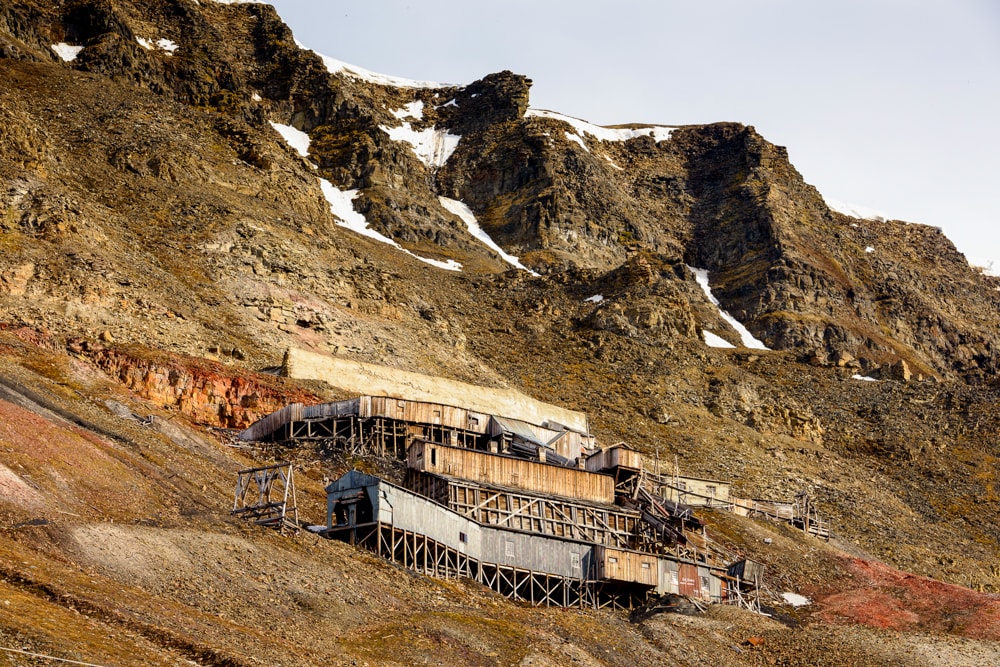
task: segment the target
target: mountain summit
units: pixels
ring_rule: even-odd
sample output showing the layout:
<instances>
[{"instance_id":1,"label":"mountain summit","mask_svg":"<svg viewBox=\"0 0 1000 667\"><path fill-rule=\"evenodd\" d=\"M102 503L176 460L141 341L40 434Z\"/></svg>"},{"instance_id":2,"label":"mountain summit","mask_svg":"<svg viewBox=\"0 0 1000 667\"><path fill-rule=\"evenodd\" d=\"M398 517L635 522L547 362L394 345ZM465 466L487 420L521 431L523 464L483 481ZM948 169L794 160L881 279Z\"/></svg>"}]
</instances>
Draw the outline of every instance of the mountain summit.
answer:
<instances>
[{"instance_id":1,"label":"mountain summit","mask_svg":"<svg viewBox=\"0 0 1000 667\"><path fill-rule=\"evenodd\" d=\"M900 631L890 640L980 655L972 640L1000 638L1000 632L967 608L939 609L922 597L912 619L891 592L881 602L896 614L882 624L845 610L859 573L891 589L892 567L989 593L1000 592L996 456L1000 280L973 269L938 228L895 220L856 218L831 209L790 163L786 150L740 124L600 126L530 105L531 79L505 70L465 85L410 81L375 74L302 48L268 4L185 0L0 2L0 377L0 505L5 521L2 600L38 609L26 628L0 606L0 640L43 649L63 622L81 647L95 626L127 634L141 659L172 664L179 656L212 664L320 664L336 654L387 665L396 646L437 645L458 664L500 664L505 651L532 664L635 664L606 650L615 636L647 659L702 665L663 644L698 645L689 626L631 625L622 618L583 614L578 627L552 614L511 607L475 591L409 579L339 545L264 537L228 518L233 471L286 453L228 448L210 428L240 428L287 403L341 399L339 388L273 376L289 348L522 392L587 414L603 443L625 440L644 453L706 477L731 480L746 498L807 492L834 521L842 552L781 533L722 517L714 527L739 550L773 566L783 585L807 591L819 606L797 615L798 630L733 619L795 665L797 637L839 642L845 663L892 664L864 624ZM349 461L292 451L307 464L304 507L323 519L322 481ZM735 636L717 647L725 658L748 661ZM157 413L161 430L142 429L132 416ZM350 637L355 630L382 637L367 646ZM337 642L312 632L316 623L328 624ZM593 626L603 642L599 647L583 639ZM197 614L201 629L185 628L187 613ZM239 657L241 640L260 652ZM272 634L286 618L288 638Z\"/></svg>"}]
</instances>

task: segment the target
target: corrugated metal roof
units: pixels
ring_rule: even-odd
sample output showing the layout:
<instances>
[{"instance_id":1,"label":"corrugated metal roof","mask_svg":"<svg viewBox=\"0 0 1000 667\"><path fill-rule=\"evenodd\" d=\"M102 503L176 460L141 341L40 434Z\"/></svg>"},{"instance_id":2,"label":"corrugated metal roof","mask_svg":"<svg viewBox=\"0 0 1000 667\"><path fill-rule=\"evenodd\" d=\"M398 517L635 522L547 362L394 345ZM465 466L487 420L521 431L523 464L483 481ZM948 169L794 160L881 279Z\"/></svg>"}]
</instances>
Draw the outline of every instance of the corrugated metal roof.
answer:
<instances>
[{"instance_id":1,"label":"corrugated metal roof","mask_svg":"<svg viewBox=\"0 0 1000 667\"><path fill-rule=\"evenodd\" d=\"M542 442L534 431L530 427L527 423L516 420L494 416L493 419L505 433L515 435L522 439L542 447L546 447L546 443Z\"/></svg>"}]
</instances>

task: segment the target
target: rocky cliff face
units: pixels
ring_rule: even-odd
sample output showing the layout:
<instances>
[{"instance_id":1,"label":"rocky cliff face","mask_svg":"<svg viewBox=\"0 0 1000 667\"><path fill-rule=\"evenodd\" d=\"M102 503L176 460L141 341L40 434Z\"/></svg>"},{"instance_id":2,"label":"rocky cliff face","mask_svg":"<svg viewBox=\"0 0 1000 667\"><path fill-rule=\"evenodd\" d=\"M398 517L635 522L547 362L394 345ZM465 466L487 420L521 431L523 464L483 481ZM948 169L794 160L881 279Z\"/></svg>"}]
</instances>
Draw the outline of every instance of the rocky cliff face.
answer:
<instances>
[{"instance_id":1,"label":"rocky cliff face","mask_svg":"<svg viewBox=\"0 0 1000 667\"><path fill-rule=\"evenodd\" d=\"M996 371L996 290L971 268L938 230L899 222L858 221L833 212L793 168L784 149L770 144L751 128L730 123L680 128L598 128L553 114L527 113L530 80L506 71L462 87L391 83L332 64L299 47L273 10L264 4L195 6L180 0L137 5L107 0L60 5L32 3L4 8L5 52L52 67L59 61L50 45L62 41L83 47L74 60L60 65L149 91L159 102L199 111L207 133L195 160L180 157L168 138L153 132L122 143L122 130L112 130L102 168L169 181L210 179L202 157L214 140L246 167L250 191L265 174L275 193L257 192L256 197L290 202L285 183L305 176L302 163L274 157L281 149L266 121L293 125L311 137L309 158L338 189L360 191L353 204L372 228L426 257L460 261L473 270L497 271L502 265L439 200L441 195L467 203L494 240L541 272L559 272L571 267L613 270L639 249L708 269L720 303L773 349L795 350L816 360L854 357L868 370L903 360L915 373L983 380ZM16 131L6 141L24 166L46 150L45 130L12 101L4 109ZM79 212L67 201L26 204L24 194L15 202L24 227L65 229ZM30 262L9 268L5 281L18 290ZM317 187L307 194L310 222L330 217L317 206ZM682 305L688 312L704 307L696 293ZM451 141L435 153L426 146Z\"/></svg>"}]
</instances>

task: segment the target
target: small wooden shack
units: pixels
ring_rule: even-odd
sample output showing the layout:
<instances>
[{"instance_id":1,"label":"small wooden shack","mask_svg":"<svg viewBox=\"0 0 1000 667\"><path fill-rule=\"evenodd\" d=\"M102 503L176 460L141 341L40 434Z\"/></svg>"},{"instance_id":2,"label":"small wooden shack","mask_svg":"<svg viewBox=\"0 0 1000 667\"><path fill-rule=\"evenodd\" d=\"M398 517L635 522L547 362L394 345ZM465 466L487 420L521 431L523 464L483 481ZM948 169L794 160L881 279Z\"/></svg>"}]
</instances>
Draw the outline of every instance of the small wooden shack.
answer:
<instances>
[{"instance_id":1,"label":"small wooden shack","mask_svg":"<svg viewBox=\"0 0 1000 667\"><path fill-rule=\"evenodd\" d=\"M730 482L726 481L689 477L675 476L677 477L668 477L666 483L659 487L660 496L667 500L692 507L715 507L728 508L730 504Z\"/></svg>"},{"instance_id":2,"label":"small wooden shack","mask_svg":"<svg viewBox=\"0 0 1000 667\"><path fill-rule=\"evenodd\" d=\"M597 545L594 549L594 558L597 570L597 578L605 580L632 583L652 587L657 587L659 580L659 559L655 555L628 550L611 548L603 545Z\"/></svg>"},{"instance_id":3,"label":"small wooden shack","mask_svg":"<svg viewBox=\"0 0 1000 667\"><path fill-rule=\"evenodd\" d=\"M586 459L586 470L593 472L610 471L620 468L636 471L643 469L643 459L641 454L626 443L622 442L596 452Z\"/></svg>"}]
</instances>

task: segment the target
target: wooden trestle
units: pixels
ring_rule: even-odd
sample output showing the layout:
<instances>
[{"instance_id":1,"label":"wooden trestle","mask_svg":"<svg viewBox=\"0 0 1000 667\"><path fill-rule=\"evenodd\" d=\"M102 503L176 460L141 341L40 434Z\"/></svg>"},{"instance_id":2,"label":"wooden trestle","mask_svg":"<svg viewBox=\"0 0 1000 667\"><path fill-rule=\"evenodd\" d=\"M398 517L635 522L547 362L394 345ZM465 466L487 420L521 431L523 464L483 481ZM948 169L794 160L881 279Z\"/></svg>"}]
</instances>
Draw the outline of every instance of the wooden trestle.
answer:
<instances>
[{"instance_id":1,"label":"wooden trestle","mask_svg":"<svg viewBox=\"0 0 1000 667\"><path fill-rule=\"evenodd\" d=\"M324 535L330 538L348 541L388 561L419 573L438 578L468 578L503 596L535 606L631 610L641 606L648 597L649 589L615 582L599 581L587 578L574 578L530 570L514 566L480 561L423 534L378 522L363 525L336 527L325 531Z\"/></svg>"},{"instance_id":2,"label":"wooden trestle","mask_svg":"<svg viewBox=\"0 0 1000 667\"><path fill-rule=\"evenodd\" d=\"M482 524L572 539L597 544L652 553L672 553L673 549L648 530L639 512L606 506L589 504L555 496L531 495L517 490L489 487L459 479L423 473L409 468L404 484L409 489Z\"/></svg>"}]
</instances>

